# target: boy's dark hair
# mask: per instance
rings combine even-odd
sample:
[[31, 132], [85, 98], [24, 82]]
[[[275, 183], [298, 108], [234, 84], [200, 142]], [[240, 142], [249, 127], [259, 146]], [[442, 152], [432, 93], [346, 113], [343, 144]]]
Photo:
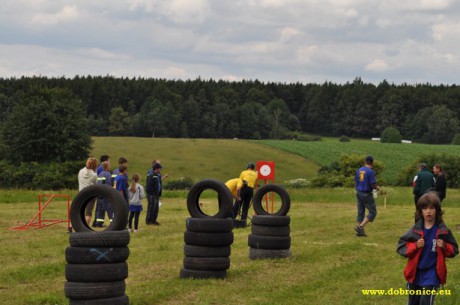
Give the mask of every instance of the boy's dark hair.
[[105, 162], [103, 161], [108, 161], [110, 157], [109, 155], [101, 155], [100, 158], [100, 163]]
[[119, 167], [119, 171], [120, 173], [124, 173], [127, 169], [127, 166], [123, 165], [120, 165]]
[[120, 157], [118, 160], [118, 164], [120, 164], [120, 165], [128, 162], [129, 161], [125, 158], [124, 157]]
[[417, 222], [419, 219], [423, 219], [422, 209], [424, 209], [430, 206], [433, 206], [436, 210], [436, 219], [434, 223], [439, 224], [443, 222], [442, 216], [444, 212], [441, 210], [440, 201], [438, 194], [435, 192], [428, 192], [419, 198], [419, 199], [416, 206], [416, 210], [415, 217]]

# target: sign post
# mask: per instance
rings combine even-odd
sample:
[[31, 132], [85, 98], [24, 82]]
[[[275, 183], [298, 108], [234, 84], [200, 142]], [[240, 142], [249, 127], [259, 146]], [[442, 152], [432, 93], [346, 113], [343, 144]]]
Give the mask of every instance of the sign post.
[[[258, 180], [264, 180], [264, 184], [273, 183], [274, 183], [275, 179], [275, 162], [273, 161], [257, 161], [256, 164], [256, 169], [258, 173]], [[267, 213], [271, 209], [271, 213], [273, 213], [274, 205], [274, 194], [272, 191], [271, 193], [266, 195], [265, 198], [266, 205], [266, 209]]]

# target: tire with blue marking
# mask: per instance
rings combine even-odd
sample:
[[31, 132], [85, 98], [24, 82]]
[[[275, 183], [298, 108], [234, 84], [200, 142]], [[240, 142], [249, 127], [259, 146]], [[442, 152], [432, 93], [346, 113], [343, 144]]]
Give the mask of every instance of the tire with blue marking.
[[72, 264], [107, 264], [120, 263], [124, 262], [128, 259], [130, 252], [128, 247], [67, 247], [65, 251], [65, 258], [67, 263]]

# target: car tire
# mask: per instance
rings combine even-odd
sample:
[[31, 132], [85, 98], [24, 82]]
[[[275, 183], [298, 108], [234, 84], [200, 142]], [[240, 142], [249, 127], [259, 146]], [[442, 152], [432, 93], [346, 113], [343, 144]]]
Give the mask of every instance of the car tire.
[[209, 246], [213, 247], [218, 246], [228, 246], [232, 244], [234, 240], [234, 236], [233, 232], [219, 233], [214, 233], [204, 232], [206, 233], [199, 232], [185, 231], [184, 236], [184, 242], [189, 245], [202, 246]]
[[[187, 198], [187, 208], [192, 218], [204, 218], [208, 217], [219, 218], [224, 218], [231, 217], [232, 213], [233, 202], [233, 198], [231, 193], [229, 189], [221, 182], [217, 180], [213, 179], [205, 179], [193, 185], [189, 191]], [[199, 202], [200, 195], [207, 189], [212, 189], [218, 193], [219, 207], [218, 212], [214, 215], [208, 215], [201, 210]]]
[[231, 247], [229, 246], [221, 246], [213, 247], [203, 246], [189, 245], [185, 244], [184, 247], [184, 255], [187, 257], [229, 257], [231, 253]]
[[[260, 187], [256, 192], [253, 197], [253, 206], [255, 211], [257, 215], [267, 215], [286, 216], [290, 208], [290, 197], [288, 193], [282, 186], [274, 184], [267, 184]], [[281, 200], [281, 206], [279, 210], [274, 213], [270, 213], [265, 210], [262, 205], [262, 198], [269, 192], [275, 192], [280, 196]]]
[[264, 215], [254, 215], [252, 219], [252, 223], [253, 225], [272, 226], [285, 226], [290, 225], [290, 217], [288, 216], [284, 216]]
[[285, 226], [269, 226], [257, 225], [253, 224], [252, 227], [251, 232], [253, 235], [270, 236], [289, 236], [290, 234], [290, 227], [289, 225]]
[[227, 274], [227, 270], [192, 270], [184, 268], [181, 268], [180, 273], [180, 278], [184, 278], [203, 279], [222, 279], [226, 278]]
[[65, 251], [65, 258], [67, 263], [72, 264], [99, 264], [116, 263], [120, 263], [124, 262], [128, 259], [130, 251], [128, 247], [113, 247], [109, 248], [95, 247], [67, 247]]
[[111, 298], [98, 299], [82, 300], [78, 300], [70, 299], [69, 301], [69, 305], [129, 305], [129, 297], [126, 295], [123, 296]]
[[251, 248], [264, 249], [270, 249], [274, 250], [279, 249], [289, 249], [291, 244], [291, 240], [290, 236], [263, 236], [250, 234], [248, 237], [248, 244]]
[[126, 230], [121, 231], [112, 231], [90, 232], [77, 232], [70, 234], [69, 238], [69, 242], [72, 247], [124, 247], [128, 245], [130, 240], [130, 233]]
[[114, 216], [110, 224], [104, 231], [110, 231], [123, 230], [126, 228], [128, 220], [128, 207], [124, 198], [120, 194], [120, 193], [113, 188], [107, 185], [91, 185], [81, 190], [74, 198], [70, 207], [70, 218], [72, 225], [72, 229], [76, 232], [89, 232], [94, 231], [87, 223], [85, 218], [86, 214], [85, 211], [87, 206], [90, 201], [96, 199], [94, 198], [102, 197], [106, 198], [112, 205]]
[[270, 259], [287, 258], [291, 256], [291, 252], [290, 249], [276, 249], [278, 250], [270, 249], [265, 249], [249, 248], [249, 259]]
[[191, 217], [186, 219], [186, 227], [188, 231], [199, 232], [223, 233], [232, 231], [233, 227], [233, 222], [232, 218], [193, 218]]
[[185, 269], [194, 270], [207, 270], [211, 271], [218, 270], [224, 270], [229, 269], [230, 265], [230, 261], [229, 257], [184, 257], [183, 265]]
[[126, 262], [122, 263], [106, 264], [66, 264], [65, 272], [66, 280], [70, 282], [112, 282], [125, 280], [128, 276], [128, 266]]
[[94, 282], [90, 283], [72, 282], [65, 282], [64, 292], [66, 297], [70, 299], [80, 300], [95, 299], [102, 299], [109, 298], [120, 297], [125, 295], [126, 286], [125, 281], [119, 281], [115, 282]]

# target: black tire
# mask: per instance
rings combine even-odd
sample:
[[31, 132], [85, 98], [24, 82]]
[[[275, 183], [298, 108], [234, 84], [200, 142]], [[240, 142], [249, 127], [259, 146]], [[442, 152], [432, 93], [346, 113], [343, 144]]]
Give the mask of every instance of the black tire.
[[85, 247], [67, 247], [65, 253], [66, 262], [72, 264], [96, 264], [117, 263], [121, 263], [126, 261], [129, 256], [129, 247], [114, 247], [110, 248]]
[[248, 237], [248, 245], [253, 248], [262, 249], [270, 249], [274, 250], [279, 249], [289, 249], [291, 244], [291, 240], [290, 236], [262, 236], [250, 234]]
[[184, 239], [185, 243], [189, 245], [204, 246], [210, 246], [212, 247], [217, 246], [228, 246], [232, 244], [234, 240], [234, 236], [233, 232], [219, 233], [203, 233], [199, 232], [185, 231], [184, 235]]
[[251, 248], [250, 246], [249, 251], [249, 259], [270, 259], [287, 258], [291, 256], [291, 252], [290, 249], [280, 249], [276, 250], [268, 249], [263, 249]]
[[269, 236], [289, 236], [290, 234], [290, 227], [289, 225], [285, 226], [267, 226], [257, 225], [253, 224], [252, 227], [251, 233], [254, 235]]
[[[290, 208], [290, 197], [288, 193], [282, 186], [274, 184], [267, 184], [260, 187], [256, 192], [253, 197], [253, 206], [255, 211], [257, 215], [267, 215], [286, 216]], [[280, 197], [282, 202], [280, 209], [273, 214], [268, 212], [263, 208], [262, 203], [263, 196], [269, 192], [273, 192], [277, 193]]]
[[230, 261], [229, 257], [184, 257], [184, 268], [191, 270], [225, 270], [230, 268]]
[[187, 218], [186, 223], [186, 227], [188, 231], [200, 232], [204, 232], [223, 233], [232, 231], [233, 227], [233, 222], [232, 218]]
[[103, 299], [83, 300], [69, 300], [69, 305], [129, 305], [129, 299], [127, 295], [122, 296], [114, 298]]
[[67, 281], [72, 282], [108, 282], [125, 280], [128, 276], [128, 266], [126, 262], [122, 263], [108, 264], [66, 264], [65, 273]]
[[92, 185], [81, 190], [75, 197], [72, 202], [70, 209], [70, 218], [74, 232], [88, 232], [95, 231], [86, 223], [85, 214], [86, 207], [91, 200], [98, 197], [104, 197], [111, 203], [114, 213], [114, 217], [109, 226], [104, 231], [124, 230], [126, 228], [128, 220], [128, 207], [124, 199], [120, 194], [120, 193], [113, 188], [107, 185]]
[[[231, 193], [229, 189], [221, 182], [217, 180], [213, 179], [205, 179], [193, 185], [189, 192], [187, 196], [187, 208], [191, 216], [195, 218], [207, 218], [205, 217], [223, 218], [232, 217], [233, 198]], [[214, 215], [208, 215], [203, 212], [200, 207], [199, 202], [200, 195], [207, 189], [212, 189], [218, 193], [219, 207], [218, 212]]]
[[242, 220], [234, 219], [234, 227], [237, 228], [243, 228], [247, 227], [247, 220]]
[[128, 245], [130, 240], [130, 235], [129, 231], [126, 230], [122, 231], [113, 231], [91, 232], [77, 232], [70, 234], [69, 240], [71, 247], [124, 247]]
[[290, 225], [290, 217], [288, 216], [284, 216], [264, 215], [254, 215], [252, 219], [252, 223], [253, 225], [272, 226], [285, 226]]
[[227, 274], [227, 270], [191, 270], [183, 268], [180, 271], [180, 278], [184, 278], [203, 279], [222, 279], [226, 278]]
[[109, 298], [120, 297], [125, 295], [126, 286], [125, 281], [119, 281], [115, 282], [98, 282], [88, 283], [70, 282], [66, 282], [64, 288], [65, 296], [70, 299], [80, 300], [93, 299], [102, 299]]
[[229, 257], [231, 253], [231, 247], [229, 246], [213, 247], [199, 246], [191, 245], [184, 244], [184, 255], [188, 257]]
[[124, 296], [112, 298], [97, 299], [89, 300], [76, 300], [70, 299], [69, 301], [69, 305], [129, 305], [129, 299], [127, 295], [124, 295]]

